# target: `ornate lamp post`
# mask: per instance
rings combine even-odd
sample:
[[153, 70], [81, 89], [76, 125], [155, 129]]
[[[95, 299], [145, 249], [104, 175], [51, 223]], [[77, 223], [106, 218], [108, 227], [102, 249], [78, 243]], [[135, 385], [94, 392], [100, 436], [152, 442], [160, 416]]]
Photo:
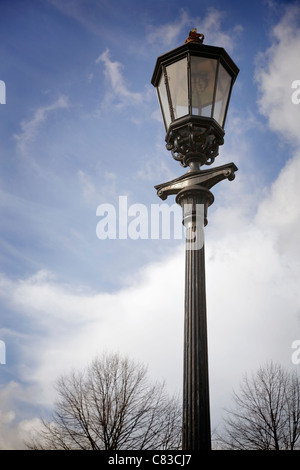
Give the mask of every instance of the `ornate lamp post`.
[[183, 45], [158, 57], [151, 82], [156, 87], [166, 131], [166, 147], [171, 151], [173, 158], [189, 169], [187, 173], [171, 181], [155, 186], [158, 196], [164, 200], [168, 195], [176, 194], [176, 202], [183, 207], [183, 223], [186, 228], [186, 262], [184, 344], [183, 411], [183, 425], [182, 446], [184, 450], [211, 450], [208, 366], [204, 244], [204, 227], [207, 223], [207, 209], [214, 201], [214, 197], [210, 190], [215, 184], [224, 179], [233, 180], [237, 169], [234, 163], [202, 170], [200, 166], [212, 164], [218, 154], [219, 148], [224, 142], [224, 125], [233, 84], [239, 72], [238, 68], [223, 48], [203, 45], [204, 36], [194, 30], [190, 31], [189, 36]]

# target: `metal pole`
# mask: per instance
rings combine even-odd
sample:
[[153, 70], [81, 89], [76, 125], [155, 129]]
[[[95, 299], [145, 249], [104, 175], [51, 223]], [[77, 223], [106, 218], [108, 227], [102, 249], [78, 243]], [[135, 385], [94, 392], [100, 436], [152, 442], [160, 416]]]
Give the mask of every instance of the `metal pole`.
[[233, 163], [205, 170], [200, 170], [198, 154], [193, 154], [195, 162], [190, 158], [189, 164], [190, 169], [185, 175], [168, 182], [155, 186], [158, 196], [164, 200], [171, 194], [176, 194], [176, 202], [183, 208], [183, 223], [186, 228], [185, 318], [184, 323], [184, 356], [183, 401], [183, 432], [182, 436], [183, 450], [211, 450], [211, 442], [208, 366], [206, 306], [205, 275], [204, 227], [207, 223], [207, 209], [214, 201], [214, 197], [210, 190], [213, 186], [224, 179], [233, 180], [238, 167]]
[[183, 207], [183, 223], [186, 228], [185, 304], [184, 337], [184, 367], [183, 390], [183, 423], [182, 446], [183, 450], [211, 450], [210, 406], [209, 401], [209, 382], [208, 359], [206, 305], [204, 227], [207, 222], [206, 216], [207, 208], [214, 200], [212, 193], [206, 188], [199, 186], [193, 186], [180, 191], [175, 201]]

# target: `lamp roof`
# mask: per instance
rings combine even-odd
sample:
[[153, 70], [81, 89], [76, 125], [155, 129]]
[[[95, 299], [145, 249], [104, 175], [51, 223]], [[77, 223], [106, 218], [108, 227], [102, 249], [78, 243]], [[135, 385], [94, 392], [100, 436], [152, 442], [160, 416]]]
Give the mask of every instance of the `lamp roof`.
[[195, 56], [220, 60], [220, 61], [227, 71], [232, 77], [234, 82], [239, 72], [239, 69], [225, 50], [224, 48], [213, 46], [203, 44], [201, 40], [190, 40], [187, 38], [186, 42], [182, 45], [158, 57], [156, 63], [151, 81], [153, 86], [157, 88], [162, 72], [162, 68], [180, 60], [189, 54]]

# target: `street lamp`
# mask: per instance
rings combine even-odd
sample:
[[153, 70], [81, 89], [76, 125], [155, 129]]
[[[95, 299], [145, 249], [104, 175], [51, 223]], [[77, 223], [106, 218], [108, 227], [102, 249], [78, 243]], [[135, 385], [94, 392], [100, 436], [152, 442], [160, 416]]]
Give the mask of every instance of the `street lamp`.
[[183, 223], [186, 229], [185, 303], [183, 383], [183, 423], [182, 446], [183, 450], [211, 450], [208, 366], [206, 305], [205, 278], [204, 227], [207, 223], [207, 209], [215, 201], [210, 189], [216, 184], [224, 179], [233, 180], [237, 169], [234, 163], [202, 170], [201, 165], [211, 165], [218, 154], [220, 145], [224, 143], [224, 126], [232, 87], [239, 72], [238, 68], [224, 49], [203, 44], [204, 36], [193, 29], [183, 45], [158, 57], [151, 82], [156, 88], [166, 131], [166, 145], [175, 160], [179, 161], [183, 167], [189, 167], [187, 173], [171, 181], [155, 186], [158, 196], [163, 200], [172, 194], [176, 194], [176, 201], [183, 208]]

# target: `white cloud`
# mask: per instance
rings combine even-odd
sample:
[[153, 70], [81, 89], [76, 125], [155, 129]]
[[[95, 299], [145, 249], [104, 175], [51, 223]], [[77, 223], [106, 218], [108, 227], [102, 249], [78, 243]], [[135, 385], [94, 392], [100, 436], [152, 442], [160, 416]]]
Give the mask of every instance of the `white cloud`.
[[[300, 208], [299, 204], [300, 198], [300, 190], [298, 178], [300, 170], [300, 151], [298, 151], [287, 163], [280, 173], [277, 179], [272, 185], [266, 197], [262, 202], [259, 208], [255, 221], [267, 230], [276, 232], [276, 237], [277, 249], [282, 253], [287, 253], [294, 254], [294, 261], [298, 259], [300, 224]], [[300, 263], [300, 259], [297, 261]]]
[[[188, 28], [191, 23], [191, 21], [186, 11], [181, 10], [180, 14], [180, 18], [174, 22], [156, 27], [152, 26], [147, 36], [147, 41], [152, 44], [155, 43], [159, 44], [163, 47], [168, 47], [172, 45], [177, 40], [179, 36], [185, 28]], [[187, 33], [188, 36], [188, 30]]]
[[0, 387], [0, 400], [1, 404], [0, 417], [0, 450], [17, 450], [25, 448], [24, 441], [28, 438], [28, 434], [33, 428], [37, 428], [40, 424], [39, 418], [27, 419], [18, 419], [16, 412], [16, 403], [21, 402], [23, 403], [30, 399], [30, 389], [27, 390], [15, 381], [11, 381], [5, 386]]
[[[119, 191], [117, 186], [117, 174], [112, 172], [106, 171], [101, 172], [101, 186], [97, 188], [97, 178], [89, 172], [79, 169], [77, 172], [77, 176], [80, 184], [82, 196], [83, 199], [86, 204], [90, 205], [93, 209], [99, 205], [99, 201], [109, 201], [113, 202], [117, 200], [119, 195]], [[96, 173], [96, 177], [99, 175]]]
[[97, 196], [97, 192], [95, 187], [89, 176], [82, 170], [78, 170], [77, 174], [81, 185], [84, 200], [88, 202], [93, 201], [94, 202]]
[[[179, 18], [173, 22], [157, 27], [152, 26], [147, 36], [148, 43], [154, 44], [158, 44], [162, 47], [169, 47], [173, 46], [176, 47], [184, 43], [184, 41], [188, 36], [189, 30], [196, 27], [198, 32], [204, 34], [205, 38], [204, 43], [211, 45], [221, 45], [226, 49], [232, 51], [237, 37], [242, 30], [242, 25], [237, 25], [227, 33], [221, 29], [221, 24], [225, 13], [214, 8], [209, 8], [204, 18], [191, 18], [186, 10], [181, 9]], [[213, 34], [209, 32], [213, 30]]]
[[206, 16], [202, 19], [197, 19], [197, 28], [199, 32], [203, 32], [205, 38], [204, 43], [206, 44], [218, 46], [220, 45], [230, 52], [234, 49], [237, 39], [239, 35], [243, 29], [241, 25], [235, 25], [230, 31], [226, 32], [221, 26], [225, 13], [214, 8], [209, 8]]
[[[178, 338], [176, 314], [177, 300], [166, 297], [165, 293], [175, 288], [182, 295], [184, 273], [182, 260], [177, 257], [145, 267], [132, 281], [132, 285], [113, 294], [91, 292], [82, 287], [63, 285], [50, 273], [42, 271], [26, 279], [14, 281], [2, 276], [0, 284], [0, 297], [16, 315], [28, 319], [31, 329], [23, 345], [23, 379], [29, 381], [33, 379], [42, 384], [45, 394], [58, 374], [73, 366], [83, 365], [95, 354], [105, 349], [116, 349], [142, 359], [147, 363], [151, 362], [160, 368], [161, 353], [168, 357], [170, 353], [164, 350], [166, 345], [162, 338], [169, 333], [169, 325], [173, 325], [174, 340]], [[164, 279], [165, 270], [173, 273], [173, 277]], [[157, 352], [153, 352], [153, 340]], [[168, 347], [174, 342], [171, 337]]]
[[285, 15], [272, 32], [273, 43], [269, 49], [258, 57], [258, 64], [256, 76], [261, 96], [259, 100], [259, 105], [261, 113], [267, 117], [270, 129], [278, 133], [292, 144], [300, 145], [300, 135], [299, 131], [300, 113], [300, 106], [293, 103], [291, 98], [293, 93], [292, 84], [294, 80], [300, 79], [299, 62], [300, 38], [300, 30], [299, 26], [300, 16], [300, 6], [295, 4], [287, 8]]
[[[28, 330], [21, 339], [19, 334], [10, 336], [10, 344], [19, 345], [19, 356], [22, 360], [18, 365], [18, 375], [23, 384], [17, 384], [17, 393], [6, 393], [10, 398], [10, 402], [2, 400], [2, 429], [24, 426], [24, 422], [20, 422], [18, 397], [23, 394], [23, 411], [25, 396], [27, 403], [36, 406], [48, 406], [56, 398], [53, 387], [56, 380], [60, 375], [85, 366], [92, 358], [104, 351], [119, 352], [149, 365], [149, 372], [153, 380], [167, 380], [170, 391], [180, 387], [182, 351], [182, 318], [184, 266], [183, 249], [176, 256], [146, 267], [133, 278], [130, 286], [112, 294], [92, 292], [85, 288], [62, 284], [50, 273], [43, 271], [23, 280], [13, 280], [3, 276], [0, 281], [0, 297], [16, 318], [26, 322]], [[7, 439], [2, 441], [3, 448], [21, 444], [13, 439], [9, 430]], [[170, 297], [165, 294], [174, 290], [178, 295]], [[171, 272], [173, 276], [165, 277], [165, 272]], [[32, 425], [37, 425], [33, 419]], [[175, 362], [176, 366], [170, 367]]]
[[143, 93], [139, 93], [130, 91], [126, 83], [122, 73], [123, 66], [120, 62], [112, 61], [110, 57], [110, 52], [108, 48], [96, 59], [96, 63], [102, 62], [104, 65], [104, 72], [107, 79], [110, 85], [111, 90], [105, 98], [109, 101], [117, 99], [117, 106], [120, 107], [126, 104], [139, 104], [143, 102], [144, 98]]
[[[266, 361], [271, 359], [291, 367], [292, 341], [299, 338], [300, 314], [300, 297], [298, 288], [300, 271], [299, 234], [300, 233], [299, 184], [297, 176], [300, 170], [299, 109], [291, 104], [291, 93], [290, 84], [295, 76], [298, 59], [300, 29], [295, 19], [299, 17], [300, 7], [291, 6], [273, 31], [273, 44], [263, 57], [263, 61], [257, 72], [257, 78], [261, 95], [259, 102], [260, 110], [268, 119], [269, 126], [286, 145], [286, 138], [297, 147], [293, 152], [271, 187], [258, 195], [261, 199], [255, 217], [239, 220], [234, 218], [232, 214], [239, 213], [237, 209], [244, 201], [244, 194], [240, 192], [239, 200], [232, 201], [230, 208], [231, 232], [228, 228], [227, 213], [221, 208], [217, 215], [219, 223], [223, 212], [226, 231], [221, 230], [222, 236], [215, 231], [213, 240], [208, 250], [208, 298], [211, 303], [211, 331], [212, 361], [216, 369], [220, 389], [213, 392], [216, 398], [226, 395], [226, 386], [227, 374], [232, 372], [232, 383], [236, 388], [241, 379], [242, 366], [244, 371], [254, 370]], [[230, 364], [228, 368], [224, 370], [224, 364]], [[218, 344], [219, 354], [215, 348]], [[265, 157], [272, 158], [272, 154]]]
[[237, 389], [243, 375], [270, 360], [281, 363], [287, 367], [292, 367], [291, 358], [292, 354], [291, 343], [299, 337], [300, 316], [300, 298], [298, 286], [299, 272], [299, 255], [284, 253], [279, 253], [276, 241], [276, 231], [270, 231], [251, 222], [237, 230], [232, 226], [232, 233], [224, 237], [220, 232], [218, 241], [207, 241], [207, 293], [209, 336], [212, 406], [213, 417], [218, 419], [221, 409], [230, 403], [232, 389]]
[[300, 193], [298, 178], [300, 167], [300, 136], [299, 132], [300, 112], [300, 105], [293, 104], [291, 99], [292, 91], [291, 85], [294, 79], [300, 78], [299, 68], [300, 30], [299, 24], [300, 18], [300, 7], [295, 4], [286, 9], [285, 14], [273, 30], [272, 37], [274, 42], [263, 57], [264, 67], [259, 66], [256, 76], [261, 94], [259, 104], [261, 112], [267, 117], [270, 129], [276, 132], [283, 141], [286, 149], [286, 142], [290, 143], [295, 149], [274, 183], [260, 206], [256, 220], [261, 226], [276, 232], [278, 249], [282, 252], [294, 253], [294, 258], [298, 259], [298, 242], [300, 230], [300, 211], [299, 207]]
[[69, 105], [68, 101], [68, 97], [62, 95], [55, 101], [47, 106], [43, 106], [37, 109], [31, 119], [22, 121], [21, 124], [21, 134], [15, 134], [14, 137], [17, 142], [17, 147], [20, 152], [24, 153], [26, 149], [28, 143], [35, 139], [39, 128], [41, 125], [47, 118], [49, 114], [58, 109], [67, 108]]

